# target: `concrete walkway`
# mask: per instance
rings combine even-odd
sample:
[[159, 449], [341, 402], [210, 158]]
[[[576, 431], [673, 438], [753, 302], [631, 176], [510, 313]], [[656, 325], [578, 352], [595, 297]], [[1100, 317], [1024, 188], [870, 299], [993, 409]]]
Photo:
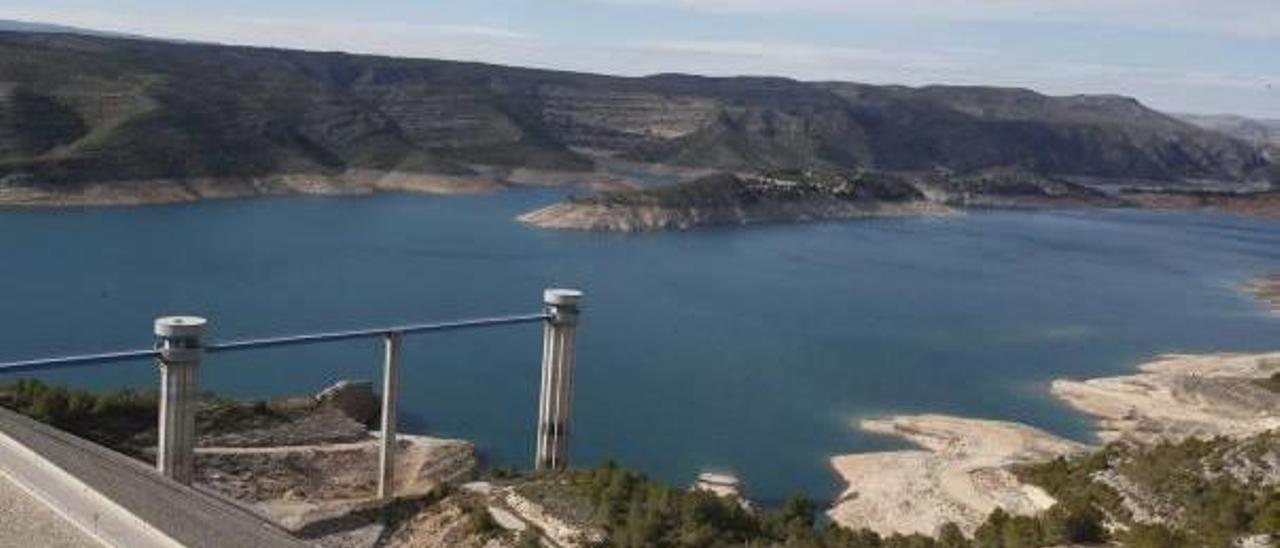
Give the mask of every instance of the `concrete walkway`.
[[54, 548], [101, 548], [105, 546], [55, 512], [41, 501], [0, 473], [0, 546], [22, 546]]
[[[39, 499], [58, 507], [60, 513], [108, 544], [131, 548], [163, 547], [214, 548], [232, 547], [279, 548], [303, 548], [305, 544], [235, 504], [211, 493], [178, 484], [160, 475], [150, 466], [0, 407], [0, 470], [9, 480], [38, 495]], [[44, 546], [44, 542], [33, 541], [1, 546]], [[16, 527], [24, 527], [20, 515]], [[6, 515], [0, 522], [11, 521]]]

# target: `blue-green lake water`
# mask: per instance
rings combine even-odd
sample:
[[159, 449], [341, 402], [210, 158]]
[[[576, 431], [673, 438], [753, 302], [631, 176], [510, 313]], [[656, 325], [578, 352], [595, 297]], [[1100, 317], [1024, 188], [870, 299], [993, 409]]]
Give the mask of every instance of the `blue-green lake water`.
[[[118, 209], [0, 210], [0, 360], [149, 346], [152, 317], [182, 312], [210, 317], [214, 339], [535, 311], [544, 286], [570, 286], [585, 289], [572, 448], [575, 461], [588, 465], [609, 457], [675, 484], [688, 484], [700, 470], [733, 471], [746, 481], [753, 496], [767, 502], [798, 491], [826, 501], [843, 487], [826, 462], [831, 455], [903, 446], [899, 441], [865, 435], [851, 425], [858, 418], [882, 414], [933, 412], [1022, 421], [1079, 439], [1089, 439], [1089, 422], [1046, 395], [1050, 379], [1122, 373], [1148, 357], [1165, 352], [1252, 351], [1280, 348], [1280, 321], [1235, 287], [1256, 275], [1280, 269], [1280, 223], [1217, 215], [1139, 211], [985, 212], [949, 218], [912, 218], [767, 226], [653, 234], [597, 234], [533, 230], [511, 220], [516, 214], [559, 199], [556, 191], [525, 190], [475, 198], [388, 194], [367, 197], [266, 199]], [[524, 466], [531, 460], [540, 361], [541, 327], [528, 325], [480, 332], [417, 335], [406, 340], [402, 410], [406, 430], [473, 439], [492, 463]], [[312, 392], [340, 378], [377, 379], [380, 369], [377, 340], [211, 356], [201, 374], [202, 388], [237, 397], [270, 397]], [[48, 380], [92, 387], [154, 387], [155, 371], [148, 363], [120, 363], [41, 374]]]

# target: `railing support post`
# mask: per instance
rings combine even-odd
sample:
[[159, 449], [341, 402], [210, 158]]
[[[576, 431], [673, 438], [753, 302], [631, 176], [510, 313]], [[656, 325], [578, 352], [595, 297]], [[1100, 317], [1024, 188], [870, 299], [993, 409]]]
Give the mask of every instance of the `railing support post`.
[[543, 357], [535, 465], [536, 470], [563, 470], [567, 465], [568, 440], [573, 391], [573, 375], [575, 364], [575, 338], [582, 292], [570, 289], [548, 289], [543, 294], [549, 318], [545, 321]]
[[180, 316], [158, 318], [154, 323], [154, 333], [157, 338], [156, 347], [159, 352], [157, 363], [160, 371], [160, 386], [157, 467], [161, 474], [183, 484], [190, 484], [193, 478], [195, 440], [195, 408], [198, 402], [197, 375], [203, 356], [203, 337], [207, 321], [201, 317]]
[[379, 465], [378, 498], [385, 500], [391, 498], [394, 493], [394, 479], [395, 455], [397, 436], [397, 408], [399, 392], [399, 364], [402, 345], [402, 333], [394, 332], [384, 335], [384, 374], [382, 391], [380, 460]]

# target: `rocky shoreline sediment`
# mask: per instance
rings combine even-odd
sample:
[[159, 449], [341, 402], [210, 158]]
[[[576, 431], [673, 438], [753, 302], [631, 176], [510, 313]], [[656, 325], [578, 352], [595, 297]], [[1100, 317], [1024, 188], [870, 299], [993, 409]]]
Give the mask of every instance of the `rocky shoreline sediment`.
[[1034, 514], [1052, 506], [1054, 499], [1040, 488], [1020, 482], [1008, 468], [1012, 465], [1030, 463], [1088, 451], [1089, 447], [1028, 426], [1010, 422], [972, 419], [939, 415], [891, 417], [861, 421], [858, 426], [864, 431], [907, 439], [923, 449], [844, 455], [831, 458], [831, 465], [850, 485], [827, 513], [833, 521], [855, 529], [866, 527], [883, 535], [916, 533], [932, 535], [945, 523], [957, 523], [968, 535], [997, 507], [1019, 514]]
[[703, 226], [724, 226], [787, 222], [906, 216], [937, 216], [958, 214], [957, 210], [944, 205], [925, 202], [896, 203], [878, 202], [845, 202], [837, 200], [815, 199], [791, 202], [762, 203], [732, 207], [676, 207], [560, 203], [518, 216], [519, 221], [542, 228], [592, 231], [631, 232], [669, 230], [686, 230]]
[[1273, 191], [1244, 191], [1234, 192], [1186, 190], [1175, 192], [1131, 191], [1122, 180], [1109, 183], [1117, 187], [1104, 191], [1106, 181], [1076, 182], [1068, 178], [1048, 176], [1017, 168], [992, 168], [962, 175], [946, 171], [910, 172], [815, 170], [787, 170], [752, 173], [717, 173], [669, 186], [619, 192], [607, 192], [570, 199], [517, 216], [518, 221], [544, 229], [622, 232], [685, 230], [701, 227], [893, 216], [950, 215], [974, 208], [1028, 209], [1122, 207], [1165, 209], [1204, 209], [1256, 216], [1280, 216], [1280, 193]]
[[1251, 281], [1244, 289], [1260, 300], [1270, 305], [1274, 312], [1280, 315], [1280, 273], [1267, 275], [1261, 276]]
[[211, 177], [110, 181], [58, 186], [17, 184], [0, 182], [0, 206], [25, 207], [100, 207], [172, 204], [207, 200], [280, 196], [356, 196], [384, 192], [406, 192], [441, 195], [471, 195], [492, 193], [512, 188], [535, 186], [569, 186], [595, 191], [617, 191], [633, 189], [640, 183], [603, 171], [566, 171], [474, 166], [475, 174], [461, 175], [363, 169], [352, 169], [336, 172], [307, 172], [285, 173], [255, 177]]
[[[903, 533], [933, 534], [945, 523], [952, 522], [971, 533], [996, 506], [1012, 514], [1036, 514], [1057, 502], [1039, 488], [1019, 481], [1010, 468], [1089, 451], [1090, 447], [1021, 424], [935, 415], [889, 417], [861, 422], [858, 427], [870, 432], [898, 436], [922, 447], [916, 450], [834, 456], [830, 463], [850, 485], [827, 513], [836, 522], [849, 528], [869, 528], [882, 534]], [[1263, 354], [1166, 355], [1139, 367], [1140, 373], [1080, 381], [1060, 379], [1052, 384], [1052, 394], [1097, 420], [1099, 440], [1145, 444], [1194, 438], [1207, 439], [1219, 436], [1239, 439], [1280, 428], [1280, 394], [1265, 384], [1280, 371], [1280, 352]]]

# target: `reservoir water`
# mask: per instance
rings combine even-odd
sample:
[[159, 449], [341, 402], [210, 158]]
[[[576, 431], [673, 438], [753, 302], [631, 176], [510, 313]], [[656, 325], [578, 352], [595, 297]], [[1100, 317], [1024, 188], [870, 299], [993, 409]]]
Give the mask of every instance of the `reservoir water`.
[[[903, 446], [897, 441], [865, 435], [852, 427], [857, 418], [888, 413], [932, 412], [1021, 421], [1078, 439], [1089, 439], [1089, 422], [1046, 395], [1050, 379], [1122, 373], [1158, 353], [1274, 350], [1280, 347], [1280, 319], [1235, 288], [1255, 275], [1280, 269], [1280, 223], [1209, 214], [1132, 211], [983, 212], [948, 218], [911, 218], [767, 226], [653, 234], [600, 234], [539, 231], [513, 222], [515, 214], [558, 200], [558, 191], [523, 190], [470, 198], [388, 194], [366, 197], [265, 199], [117, 209], [0, 210], [0, 360], [149, 346], [152, 317], [180, 312], [209, 316], [214, 339], [535, 311], [544, 286], [571, 286], [586, 290], [571, 453], [580, 465], [611, 458], [677, 485], [689, 484], [702, 469], [740, 474], [753, 496], [769, 503], [795, 491], [826, 501], [842, 488], [826, 461], [831, 455]], [[492, 463], [525, 466], [531, 461], [540, 354], [540, 327], [527, 325], [480, 332], [412, 336], [405, 342], [402, 407], [405, 430], [473, 439]], [[341, 378], [377, 379], [380, 365], [376, 340], [212, 356], [201, 373], [201, 388], [236, 397], [261, 398], [313, 392]], [[118, 363], [42, 374], [47, 380], [89, 387], [154, 387], [155, 371], [148, 363]]]

